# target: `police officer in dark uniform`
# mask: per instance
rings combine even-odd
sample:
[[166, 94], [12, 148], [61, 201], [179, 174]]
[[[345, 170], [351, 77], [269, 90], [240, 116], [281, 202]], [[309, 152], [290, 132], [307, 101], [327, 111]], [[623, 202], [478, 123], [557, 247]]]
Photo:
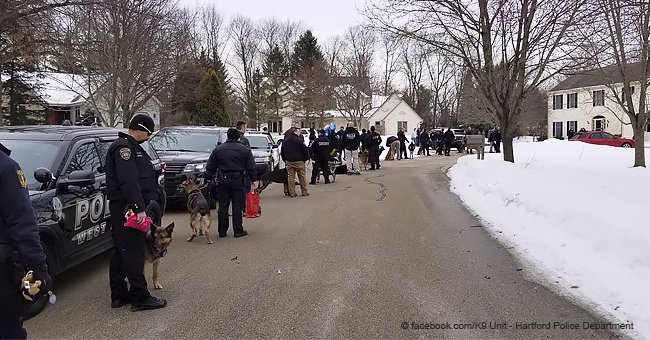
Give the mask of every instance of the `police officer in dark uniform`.
[[15, 254], [19, 257], [21, 263], [25, 264], [28, 269], [33, 271], [34, 280], [41, 280], [43, 284], [39, 294], [46, 293], [51, 282], [47, 269], [46, 258], [39, 237], [37, 224], [28, 193], [27, 184], [24, 174], [18, 164], [9, 157], [10, 151], [0, 143], [0, 305], [0, 339], [26, 339], [26, 334], [21, 316], [23, 299], [20, 289], [20, 278], [16, 277]]
[[325, 137], [325, 132], [323, 129], [318, 130], [318, 137], [314, 139], [310, 146], [310, 154], [313, 160], [313, 166], [310, 184], [314, 185], [321, 170], [325, 179], [324, 183], [327, 184], [331, 183], [329, 177], [330, 175], [328, 161], [333, 148], [330, 142], [329, 138]]
[[[150, 137], [154, 130], [154, 122], [147, 114], [137, 114], [130, 123], [128, 133], [118, 133], [119, 138], [110, 146], [106, 158], [106, 167], [107, 195], [111, 217], [113, 247], [111, 251], [109, 276], [111, 292], [111, 308], [118, 308], [131, 302], [131, 311], [136, 311], [161, 308], [167, 305], [166, 300], [153, 297], [149, 292], [143, 270], [145, 259], [145, 233], [132, 228], [124, 227], [126, 210], [130, 209], [137, 214], [138, 222], [143, 221], [147, 216], [145, 212], [148, 202], [158, 199], [157, 177], [150, 158], [140, 145]], [[127, 278], [130, 286], [127, 290]]]
[[[239, 141], [249, 149], [250, 149], [250, 141], [244, 136], [247, 127], [247, 123], [243, 120], [239, 120], [236, 124], [236, 129], [240, 132], [240, 137]], [[249, 193], [250, 183], [246, 177], [245, 182], [243, 193], [243, 202], [245, 202], [248, 191]], [[242, 207], [242, 216], [246, 216], [246, 204], [244, 203]]]
[[381, 135], [375, 131], [375, 126], [371, 126], [369, 135], [368, 140], [369, 138], [369, 156], [368, 156], [370, 164], [370, 170], [380, 170], [380, 165], [379, 161], [380, 159], [380, 153], [379, 149], [382, 141]]
[[247, 231], [243, 229], [242, 222], [242, 215], [235, 212], [242, 211], [242, 207], [245, 203], [243, 193], [245, 189], [245, 177], [251, 182], [250, 190], [253, 191], [257, 180], [257, 176], [254, 164], [254, 159], [251, 150], [245, 146], [240, 141], [240, 132], [234, 128], [230, 128], [227, 132], [227, 140], [213, 150], [207, 164], [206, 169], [209, 178], [215, 176], [218, 184], [217, 191], [217, 199], [219, 203], [218, 216], [218, 227], [219, 237], [226, 237], [229, 228], [228, 213], [229, 207], [232, 201], [232, 217], [234, 237], [240, 237], [248, 235]]

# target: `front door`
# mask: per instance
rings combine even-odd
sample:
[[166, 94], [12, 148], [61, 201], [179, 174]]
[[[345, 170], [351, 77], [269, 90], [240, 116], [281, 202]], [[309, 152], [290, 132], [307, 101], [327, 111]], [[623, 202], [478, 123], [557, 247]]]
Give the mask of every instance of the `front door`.
[[66, 236], [69, 248], [67, 253], [73, 256], [82, 253], [94, 250], [99, 243], [109, 242], [110, 238], [110, 229], [107, 225], [106, 220], [108, 213], [107, 201], [105, 195], [105, 176], [98, 152], [94, 140], [85, 140], [75, 143], [69, 160], [61, 177], [65, 178], [73, 172], [80, 170], [94, 171], [95, 177], [95, 183], [87, 187], [70, 186], [66, 189], [60, 190], [59, 196], [62, 202]]
[[606, 126], [606, 119], [604, 118], [594, 118], [593, 121], [593, 130], [596, 131], [601, 131], [605, 130]]

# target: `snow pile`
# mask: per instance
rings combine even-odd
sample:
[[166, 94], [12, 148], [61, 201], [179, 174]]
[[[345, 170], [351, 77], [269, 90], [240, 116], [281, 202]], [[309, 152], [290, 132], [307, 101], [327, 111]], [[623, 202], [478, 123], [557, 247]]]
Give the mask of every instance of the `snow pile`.
[[634, 322], [634, 329], [643, 336], [650, 338], [650, 250], [650, 224], [648, 216], [648, 184], [650, 180], [650, 169], [633, 168], [634, 150], [551, 139], [540, 143], [514, 143], [516, 163], [503, 162], [501, 154], [486, 154], [485, 161], [479, 161], [473, 156], [462, 157], [450, 170], [451, 188], [485, 222], [490, 233], [501, 241], [514, 247], [514, 252], [535, 269], [551, 287], [579, 298], [624, 322]]

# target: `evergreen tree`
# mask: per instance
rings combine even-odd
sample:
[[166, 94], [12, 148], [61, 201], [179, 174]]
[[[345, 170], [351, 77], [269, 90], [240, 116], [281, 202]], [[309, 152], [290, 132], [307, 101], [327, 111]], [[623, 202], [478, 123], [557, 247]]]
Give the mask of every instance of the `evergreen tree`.
[[215, 69], [210, 67], [206, 69], [200, 84], [200, 94], [196, 104], [196, 110], [198, 122], [205, 125], [210, 125], [225, 126], [229, 121], [226, 111], [226, 99], [225, 85]]
[[7, 80], [2, 83], [3, 95], [8, 98], [8, 102], [6, 106], [2, 108], [2, 113], [1, 117], [10, 125], [27, 125], [42, 124], [46, 122], [44, 104], [36, 93], [37, 88], [34, 84], [34, 73], [35, 69], [28, 63], [18, 59], [14, 59], [1, 66], [2, 70], [8, 75]]
[[302, 70], [312, 67], [318, 60], [323, 60], [324, 58], [316, 39], [308, 29], [305, 33], [300, 36], [299, 40], [295, 43], [292, 64], [292, 69], [293, 75], [297, 74]]
[[265, 109], [275, 120], [280, 120], [280, 112], [285, 106], [286, 96], [288, 96], [287, 82], [290, 75], [290, 70], [278, 45], [275, 45], [266, 55], [263, 67], [263, 74], [266, 79], [263, 86], [263, 90], [266, 94]]

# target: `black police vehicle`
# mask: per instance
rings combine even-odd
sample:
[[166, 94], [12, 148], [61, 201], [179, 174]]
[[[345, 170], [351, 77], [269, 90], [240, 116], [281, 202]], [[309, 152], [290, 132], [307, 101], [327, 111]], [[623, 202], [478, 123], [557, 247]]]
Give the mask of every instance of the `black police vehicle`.
[[151, 137], [150, 142], [162, 160], [166, 163], [165, 178], [165, 189], [168, 201], [183, 201], [187, 198], [178, 185], [187, 178], [192, 177], [196, 178], [198, 185], [206, 199], [210, 204], [211, 208], [215, 208], [216, 202], [215, 187], [205, 179], [205, 175], [207, 162], [215, 146], [226, 141], [228, 128], [218, 127], [188, 126], [163, 127]]
[[[0, 142], [12, 151], [11, 156], [21, 167], [27, 180], [30, 197], [39, 227], [39, 233], [47, 259], [47, 263], [52, 277], [107, 250], [112, 246], [110, 216], [105, 193], [106, 189], [106, 179], [104, 169], [104, 163], [107, 151], [112, 142], [116, 139], [119, 130], [98, 127], [64, 126], [18, 126], [0, 128]], [[150, 209], [147, 213], [156, 221], [160, 221], [165, 208], [164, 177], [164, 165], [148, 142], [141, 144], [152, 160], [154, 167], [158, 171], [161, 198], [159, 202], [150, 202]], [[24, 316], [28, 318], [38, 313], [45, 305], [47, 301], [46, 297], [25, 305]]]

